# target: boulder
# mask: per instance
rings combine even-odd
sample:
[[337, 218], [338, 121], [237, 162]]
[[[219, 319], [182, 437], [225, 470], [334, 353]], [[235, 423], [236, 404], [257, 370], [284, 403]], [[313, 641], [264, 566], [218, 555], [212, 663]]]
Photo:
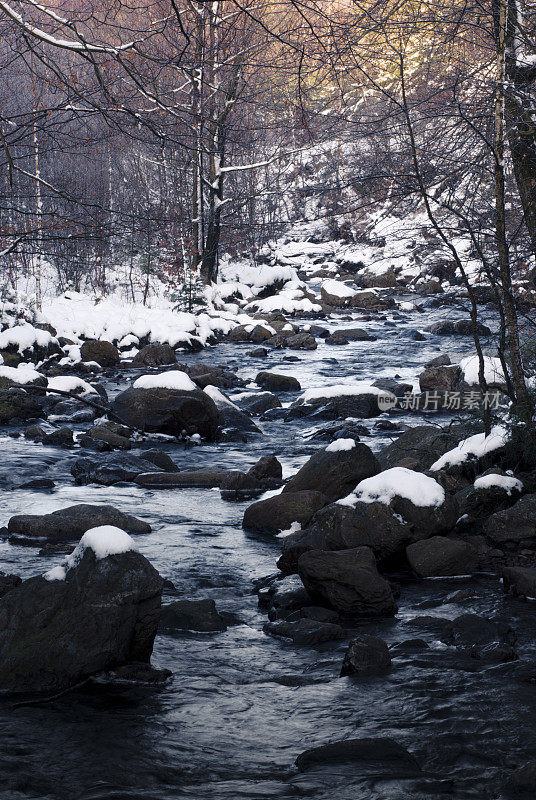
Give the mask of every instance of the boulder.
[[477, 566], [477, 555], [475, 551], [467, 542], [440, 536], [436, 536], [416, 542], [408, 546], [406, 550], [407, 558], [410, 566], [417, 575], [422, 578], [445, 576], [465, 575], [473, 572]]
[[389, 669], [391, 665], [391, 659], [388, 646], [383, 640], [377, 637], [366, 635], [356, 637], [351, 641], [345, 654], [341, 670], [341, 677], [365, 673], [375, 673], [384, 671]]
[[209, 441], [214, 440], [219, 425], [219, 413], [214, 401], [204, 392], [199, 390], [187, 391], [161, 388], [153, 389], [136, 389], [132, 388], [120, 393], [113, 402], [113, 411], [118, 419], [129, 426], [151, 433], [163, 433], [178, 437], [184, 434], [188, 436], [197, 434]]
[[110, 342], [102, 340], [88, 340], [82, 344], [80, 351], [83, 362], [97, 362], [102, 368], [114, 367], [119, 363], [120, 359], [119, 350]]
[[463, 437], [463, 433], [458, 433], [455, 428], [448, 431], [444, 431], [432, 425], [422, 425], [411, 428], [398, 437], [395, 441], [383, 449], [378, 455], [378, 460], [383, 470], [396, 466], [403, 459], [410, 458], [415, 461], [419, 469], [426, 470], [441, 456], [456, 446]]
[[502, 571], [504, 590], [512, 595], [525, 597], [536, 598], [536, 569], [525, 567], [504, 567]]
[[208, 469], [190, 470], [186, 470], [179, 472], [171, 472], [167, 473], [162, 471], [145, 473], [139, 474], [134, 480], [138, 485], [154, 489], [189, 488], [220, 488], [222, 482], [230, 471], [219, 468], [206, 468]]
[[325, 495], [315, 491], [300, 491], [302, 492], [280, 494], [254, 503], [245, 510], [243, 521], [243, 529], [253, 532], [275, 534], [288, 529], [295, 521], [305, 526], [315, 513], [326, 503]]
[[111, 449], [126, 450], [130, 450], [132, 445], [129, 438], [117, 433], [109, 428], [107, 425], [102, 424], [94, 426], [88, 430], [87, 437], [96, 441], [106, 443]]
[[517, 659], [517, 655], [513, 647], [516, 639], [515, 634], [511, 627], [503, 623], [474, 614], [463, 614], [445, 625], [440, 638], [446, 644], [455, 646], [457, 650], [466, 655], [490, 663], [503, 663]]
[[180, 472], [179, 468], [168, 454], [161, 450], [155, 449], [151, 449], [147, 450], [143, 450], [140, 455], [143, 460], [148, 461], [158, 468], [168, 472]]
[[107, 486], [120, 482], [130, 482], [140, 474], [153, 471], [155, 467], [153, 463], [143, 458], [129, 454], [103, 454], [97, 458], [93, 457], [78, 458], [72, 465], [70, 470], [76, 484], [83, 485], [90, 483], [96, 483]]
[[281, 392], [292, 392], [301, 390], [301, 386], [298, 380], [292, 376], [284, 375], [264, 371], [260, 371], [255, 378], [255, 383], [272, 392], [280, 391]]
[[73, 431], [65, 426], [61, 428], [57, 429], [48, 434], [45, 433], [41, 438], [42, 444], [47, 446], [64, 447], [69, 448], [74, 445]]
[[258, 479], [272, 479], [278, 481], [282, 481], [282, 465], [274, 454], [270, 455], [263, 456], [248, 470], [248, 474]]
[[340, 331], [350, 342], [355, 341], [375, 341], [377, 338], [364, 329], [353, 328], [349, 329], [343, 329]]
[[511, 507], [493, 514], [483, 522], [482, 533], [495, 544], [502, 545], [514, 545], [522, 542], [533, 543], [536, 538], [536, 494], [528, 494], [521, 498]]
[[345, 394], [315, 398], [306, 402], [300, 399], [292, 404], [287, 415], [289, 419], [309, 416], [319, 419], [333, 420], [337, 419], [358, 418], [364, 419], [379, 416], [386, 408], [379, 408], [377, 392], [363, 391], [354, 395]]
[[185, 366], [183, 368], [194, 383], [203, 389], [210, 385], [222, 389], [230, 389], [244, 383], [232, 372], [224, 366], [210, 365], [203, 363], [198, 363]]
[[[96, 673], [132, 662], [149, 662], [160, 613], [162, 579], [145, 557], [132, 550], [105, 555], [83, 545], [83, 541], [69, 560], [61, 578], [62, 568], [51, 571], [50, 575], [30, 578], [9, 591], [0, 601], [0, 691], [17, 692], [57, 692], [75, 685]], [[60, 579], [53, 578], [59, 571]]]
[[179, 600], [162, 607], [160, 622], [160, 629], [165, 632], [180, 631], [211, 632], [221, 632], [227, 630], [227, 625], [217, 610], [214, 600], [210, 599], [200, 600]]
[[330, 503], [349, 494], [361, 480], [377, 474], [380, 470], [379, 463], [368, 446], [357, 442], [351, 449], [331, 451], [327, 449], [320, 450], [312, 456], [290, 480], [283, 489], [283, 493], [304, 491], [308, 490], [322, 492]]
[[310, 551], [302, 554], [298, 560], [298, 573], [312, 599], [326, 602], [338, 612], [356, 617], [392, 616], [396, 610], [393, 595], [389, 584], [378, 573], [374, 556], [370, 548], [360, 547], [352, 549], [337, 551]]
[[168, 344], [152, 343], [142, 348], [134, 357], [132, 361], [132, 366], [155, 367], [167, 365], [176, 363], [176, 357], [175, 352], [172, 347]]
[[420, 769], [418, 763], [408, 751], [394, 740], [389, 738], [361, 738], [359, 739], [346, 739], [317, 747], [304, 751], [296, 760], [296, 766], [301, 772], [320, 767], [334, 767], [347, 764], [352, 766], [353, 771], [360, 775], [377, 775], [382, 781], [389, 777], [407, 777], [419, 775]]
[[269, 483], [265, 486], [262, 479], [258, 479], [248, 473], [244, 473], [238, 470], [229, 470], [220, 482], [220, 490], [223, 500], [238, 501], [251, 498], [257, 496], [268, 489], [273, 488]]
[[78, 538], [87, 531], [93, 528], [103, 526], [114, 526], [128, 532], [136, 534], [145, 534], [151, 532], [151, 526], [147, 523], [110, 505], [77, 504], [45, 515], [18, 515], [11, 517], [8, 523], [8, 530], [11, 535], [17, 535], [32, 539], [56, 542], [70, 541]]
[[273, 636], [292, 640], [293, 644], [304, 645], [315, 645], [323, 642], [344, 639], [347, 635], [344, 629], [340, 625], [303, 618], [295, 621], [286, 621], [268, 622], [263, 627], [264, 632]]
[[233, 402], [237, 405], [244, 411], [254, 416], [260, 416], [268, 410], [275, 408], [282, 408], [281, 402], [277, 396], [271, 392], [267, 391], [263, 391], [255, 394], [248, 394], [241, 398], [233, 399]]
[[0, 598], [4, 596], [9, 591], [19, 585], [23, 581], [20, 577], [14, 574], [7, 574], [3, 572], [0, 572]]
[[436, 366], [426, 369], [419, 377], [419, 384], [422, 392], [431, 391], [448, 392], [460, 390], [463, 382], [463, 373], [460, 367], [456, 366]]
[[[444, 320], [433, 324], [429, 328], [430, 332], [440, 335], [461, 335], [472, 336], [473, 334], [472, 320], [459, 320], [455, 322], [448, 320]], [[477, 334], [480, 336], [488, 336], [491, 334], [491, 330], [485, 325], [481, 323], [477, 323]]]
[[0, 425], [14, 424], [27, 422], [28, 420], [46, 416], [38, 396], [22, 389], [10, 389], [0, 390]]

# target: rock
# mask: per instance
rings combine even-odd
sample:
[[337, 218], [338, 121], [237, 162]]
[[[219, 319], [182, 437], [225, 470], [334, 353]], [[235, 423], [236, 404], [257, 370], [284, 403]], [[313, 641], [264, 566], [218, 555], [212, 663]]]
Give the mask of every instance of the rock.
[[251, 498], [257, 496], [267, 489], [272, 487], [262, 485], [262, 481], [249, 474], [244, 473], [238, 470], [229, 470], [220, 482], [220, 491], [223, 499], [229, 501], [238, 501]]
[[348, 450], [331, 451], [324, 449], [315, 453], [288, 482], [283, 489], [283, 493], [304, 491], [308, 490], [322, 492], [330, 502], [344, 497], [354, 490], [357, 484], [362, 480], [377, 474], [380, 470], [379, 463], [368, 446], [357, 442], [354, 447]]
[[132, 361], [132, 366], [156, 367], [165, 365], [176, 364], [176, 359], [175, 350], [168, 344], [152, 343], [142, 348], [134, 357]]
[[505, 789], [517, 800], [521, 800], [521, 798], [532, 799], [536, 796], [536, 760], [532, 760], [520, 767], [507, 779]]
[[29, 425], [24, 431], [24, 437], [33, 441], [41, 441], [46, 434], [46, 432], [40, 426], [36, 425]]
[[42, 576], [30, 578], [8, 592], [0, 601], [0, 690], [12, 692], [57, 692], [77, 684], [84, 679], [101, 671], [130, 662], [149, 662], [160, 613], [162, 579], [144, 556], [132, 550], [97, 559], [92, 549], [87, 548], [67, 571], [64, 580], [48, 580]]
[[167, 472], [180, 472], [179, 468], [167, 453], [161, 450], [152, 449], [142, 451], [141, 456], [142, 459], [151, 463], [161, 469]]
[[14, 574], [7, 574], [3, 572], [0, 572], [0, 599], [11, 590], [17, 586], [22, 582], [22, 579], [18, 576]]
[[385, 310], [396, 306], [395, 300], [391, 297], [383, 296], [372, 290], [357, 291], [350, 300], [350, 305], [353, 307], [371, 309], [376, 311]]
[[338, 346], [345, 345], [349, 344], [349, 340], [344, 336], [342, 332], [335, 332], [325, 339], [325, 344], [329, 345]]
[[474, 614], [463, 614], [445, 625], [440, 638], [444, 643], [455, 646], [458, 651], [473, 658], [490, 663], [503, 663], [517, 659], [517, 655], [513, 647], [515, 640], [515, 633], [508, 625]]
[[446, 366], [451, 364], [451, 358], [446, 354], [442, 354], [432, 359], [425, 364], [425, 369], [429, 369], [441, 366]]
[[107, 486], [120, 482], [131, 482], [140, 474], [154, 471], [155, 464], [143, 458], [129, 454], [110, 454], [90, 458], [86, 457], [77, 459], [72, 465], [70, 470], [76, 484], [83, 485], [90, 483], [96, 483]]
[[439, 280], [435, 279], [432, 279], [422, 284], [421, 290], [424, 294], [428, 295], [441, 294], [444, 292], [443, 288]]
[[208, 469], [190, 470], [184, 470], [180, 472], [166, 473], [162, 471], [145, 473], [138, 475], [133, 481], [141, 486], [157, 489], [184, 488], [220, 488], [222, 482], [229, 473], [228, 470], [218, 468]]
[[111, 449], [126, 450], [130, 450], [132, 445], [128, 438], [118, 434], [105, 425], [97, 425], [90, 428], [87, 434], [88, 437], [96, 441], [102, 441], [109, 445]]
[[268, 350], [264, 347], [258, 347], [248, 352], [248, 356], [252, 357], [253, 358], [266, 358], [268, 355]]
[[203, 389], [210, 385], [222, 389], [230, 389], [244, 383], [232, 372], [224, 366], [216, 366], [200, 363], [184, 366], [184, 370], [196, 385]]
[[318, 767], [333, 766], [348, 764], [361, 775], [368, 775], [372, 773], [384, 780], [388, 777], [408, 777], [418, 775], [420, 771], [418, 763], [406, 749], [390, 738], [361, 738], [359, 739], [346, 739], [310, 749], [303, 752], [296, 760], [296, 766], [302, 772]]
[[352, 329], [344, 329], [340, 332], [351, 342], [354, 341], [376, 341], [377, 337], [373, 336], [364, 329], [350, 328]]
[[255, 394], [248, 394], [247, 396], [233, 400], [241, 409], [253, 416], [257, 416], [261, 415], [270, 409], [283, 407], [281, 402], [277, 396], [271, 392], [266, 391]]
[[187, 391], [160, 388], [156, 389], [132, 389], [120, 393], [113, 402], [113, 411], [117, 418], [127, 425], [152, 433], [163, 433], [178, 437], [184, 434], [188, 436], [197, 434], [209, 441], [214, 440], [219, 425], [219, 414], [215, 403], [205, 392], [197, 390]]
[[536, 494], [527, 494], [509, 508], [492, 514], [483, 524], [482, 533], [495, 544], [503, 545], [524, 542], [531, 543], [536, 539]]
[[283, 638], [291, 639], [294, 644], [303, 645], [315, 645], [323, 642], [343, 639], [346, 635], [345, 630], [339, 625], [325, 622], [321, 622], [310, 619], [301, 619], [296, 621], [286, 621], [268, 622], [263, 626], [263, 630], [270, 635]]
[[298, 560], [298, 573], [311, 597], [327, 603], [338, 612], [356, 617], [392, 616], [396, 610], [393, 595], [390, 586], [378, 573], [374, 556], [370, 548], [360, 547], [352, 549], [337, 551], [312, 551], [302, 554]]
[[179, 600], [162, 607], [160, 622], [160, 629], [165, 632], [178, 631], [176, 630], [202, 632], [221, 632], [226, 630], [227, 626], [217, 610], [214, 600], [210, 599], [200, 600]]
[[465, 575], [473, 572], [477, 566], [477, 558], [475, 550], [465, 541], [452, 539], [441, 536], [435, 536], [428, 539], [419, 541], [408, 546], [406, 552], [410, 566], [417, 575], [422, 578], [445, 576]]
[[70, 428], [63, 427], [44, 435], [41, 439], [42, 444], [48, 446], [54, 446], [71, 448], [74, 444], [73, 432]]
[[437, 366], [425, 370], [419, 377], [419, 384], [422, 392], [431, 391], [447, 392], [460, 390], [463, 383], [463, 372], [459, 366]]
[[8, 523], [8, 532], [13, 535], [20, 535], [33, 539], [57, 542], [68, 541], [78, 538], [87, 531], [93, 528], [108, 525], [120, 528], [131, 533], [140, 534], [150, 533], [151, 529], [150, 525], [134, 516], [123, 512], [110, 505], [77, 504], [45, 515], [18, 515], [11, 517]]
[[120, 355], [118, 350], [110, 341], [88, 340], [82, 344], [80, 349], [82, 360], [86, 362], [95, 362], [104, 368], [116, 366], [120, 360]]
[[263, 456], [249, 469], [248, 474], [258, 479], [272, 479], [278, 481], [282, 481], [282, 465], [274, 454], [271, 455]]
[[378, 274], [365, 270], [358, 273], [355, 277], [356, 284], [365, 288], [394, 288], [398, 286], [397, 277], [393, 269], [389, 268], [385, 272]]
[[261, 325], [256, 325], [250, 333], [248, 338], [252, 343], [259, 344], [269, 339], [273, 336], [273, 331], [272, 331]]
[[262, 432], [247, 413], [241, 410], [225, 398], [218, 396], [219, 392], [211, 393], [207, 388], [207, 393], [211, 396], [215, 403], [219, 413], [219, 424], [224, 429], [232, 428], [239, 431], [255, 433], [262, 433]]
[[275, 580], [270, 578], [270, 583], [258, 592], [259, 603], [259, 607], [268, 609], [269, 620], [273, 620], [282, 617], [287, 617], [288, 613], [310, 605], [311, 600], [300, 579], [296, 576], [287, 576], [281, 577], [277, 574]]
[[[441, 335], [465, 335], [469, 336], [473, 335], [472, 323], [471, 320], [460, 320], [456, 322], [449, 320], [445, 320], [432, 324], [429, 329], [433, 333]], [[488, 336], [491, 334], [491, 330], [486, 326], [481, 323], [477, 323], [477, 334], [480, 336]]]
[[287, 413], [287, 418], [291, 419], [309, 416], [318, 419], [325, 419], [329, 420], [353, 418], [370, 418], [380, 415], [386, 409], [380, 409], [378, 402], [378, 393], [369, 392], [363, 392], [355, 395], [344, 395], [320, 397], [304, 402], [301, 398], [294, 402]]
[[389, 669], [391, 665], [391, 658], [387, 644], [381, 638], [366, 635], [359, 636], [351, 641], [345, 654], [340, 675], [343, 677], [358, 674], [384, 671]]
[[254, 532], [275, 534], [288, 529], [294, 521], [303, 525], [307, 524], [314, 514], [318, 510], [325, 504], [326, 499], [324, 495], [315, 491], [300, 491], [302, 492], [280, 494], [254, 503], [245, 510], [243, 521], [243, 528], [248, 531]]
[[272, 392], [278, 391], [285, 392], [301, 391], [301, 386], [298, 380], [292, 376], [284, 375], [262, 371], [257, 374], [255, 381], [256, 383]]
[[421, 425], [407, 430], [392, 443], [383, 449], [378, 455], [378, 461], [384, 470], [398, 465], [401, 460], [410, 457], [417, 463], [419, 469], [426, 470], [441, 456], [456, 446], [463, 435], [457, 433], [456, 428], [446, 432], [431, 425]]
[[29, 420], [46, 416], [37, 396], [22, 389], [15, 389], [0, 390], [0, 425], [7, 425], [11, 423], [23, 423]]
[[504, 567], [502, 571], [504, 590], [510, 594], [516, 596], [520, 596], [536, 598], [536, 569], [524, 567]]

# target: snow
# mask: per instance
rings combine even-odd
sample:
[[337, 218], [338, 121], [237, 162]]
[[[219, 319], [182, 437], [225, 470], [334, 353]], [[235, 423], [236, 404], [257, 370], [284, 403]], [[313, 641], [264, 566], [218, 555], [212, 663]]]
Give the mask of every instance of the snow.
[[333, 452], [348, 451], [354, 448], [356, 443], [354, 439], [348, 438], [340, 438], [328, 445], [325, 449], [326, 452]]
[[48, 379], [48, 389], [52, 389], [84, 395], [93, 394], [97, 394], [96, 389], [90, 384], [82, 379], [75, 376], [56, 376]]
[[352, 493], [338, 502], [342, 505], [353, 506], [358, 502], [368, 503], [379, 502], [387, 505], [397, 496], [408, 500], [418, 507], [439, 507], [445, 500], [445, 490], [433, 478], [403, 467], [394, 467], [360, 482]]
[[102, 560], [108, 556], [125, 553], [136, 549], [135, 543], [129, 534], [117, 527], [108, 525], [93, 528], [85, 532], [73, 553], [66, 557], [63, 564], [52, 569], [44, 574], [44, 578], [49, 581], [65, 580], [67, 571], [77, 566], [86, 551], [90, 548], [94, 553], [96, 560]]
[[302, 528], [301, 523], [296, 521], [290, 524], [290, 528], [279, 532], [276, 536], [276, 538], [285, 538], [290, 535], [294, 533], [299, 532]]
[[192, 391], [198, 388], [185, 372], [178, 370], [172, 370], [167, 372], [159, 374], [140, 376], [133, 384], [133, 388], [140, 389], [163, 388], [180, 390], [185, 391]]
[[474, 482], [474, 489], [487, 489], [496, 487], [504, 489], [509, 496], [515, 490], [522, 491], [523, 487], [523, 483], [518, 479], [512, 476], [492, 473], [477, 478]]
[[339, 298], [348, 298], [353, 297], [356, 293], [354, 289], [339, 281], [332, 279], [328, 279], [322, 283], [322, 288], [326, 293]]
[[395, 399], [394, 395], [377, 387], [372, 386], [366, 382], [363, 381], [352, 384], [342, 384], [308, 389], [300, 396], [299, 400], [306, 404], [318, 399], [327, 399], [344, 396], [357, 396], [365, 394], [371, 394], [376, 396], [389, 397]]
[[482, 433], [476, 434], [462, 441], [454, 448], [443, 455], [430, 467], [431, 471], [437, 471], [449, 466], [458, 465], [466, 461], [471, 458], [479, 458], [501, 447], [508, 441], [509, 437], [507, 430], [502, 426], [494, 426], [487, 437]]
[[241, 410], [237, 406], [216, 387], [212, 385], [208, 385], [202, 390], [218, 405], [226, 405], [231, 407], [237, 410]]
[[15, 368], [6, 366], [0, 366], [0, 377], [11, 379], [14, 383], [22, 385], [34, 382], [36, 380], [43, 377], [43, 375], [34, 369], [33, 365], [22, 363]]
[[56, 341], [49, 332], [35, 327], [30, 324], [24, 324], [22, 325], [17, 325], [0, 333], [0, 349], [4, 349], [10, 346], [17, 346], [19, 353], [35, 346], [47, 347], [52, 341]]
[[[484, 375], [485, 379], [488, 384], [505, 384], [505, 378], [503, 369], [499, 358], [495, 357], [484, 356]], [[464, 379], [467, 384], [472, 385], [479, 385], [479, 379], [478, 375], [479, 365], [479, 361], [477, 355], [465, 357], [459, 364], [464, 373]]]

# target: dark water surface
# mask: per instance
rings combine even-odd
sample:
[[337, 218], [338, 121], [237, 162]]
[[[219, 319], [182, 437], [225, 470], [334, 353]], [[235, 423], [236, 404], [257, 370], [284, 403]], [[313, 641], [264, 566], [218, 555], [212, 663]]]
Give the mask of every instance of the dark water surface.
[[[58, 489], [49, 494], [18, 490], [0, 492], [0, 525], [17, 513], [44, 513], [78, 502], [107, 502], [150, 521], [154, 532], [137, 538], [138, 547], [185, 598], [213, 598], [220, 610], [232, 612], [243, 622], [221, 634], [156, 637], [153, 664], [173, 670], [173, 679], [162, 690], [91, 686], [40, 707], [13, 708], [13, 700], [0, 700], [0, 798], [30, 798], [231, 800], [273, 798], [313, 798], [317, 800], [401, 800], [405, 798], [499, 798], [504, 776], [536, 755], [536, 687], [529, 680], [536, 673], [536, 605], [505, 598], [495, 577], [402, 584], [397, 617], [360, 626], [359, 630], [384, 637], [388, 643], [423, 637], [430, 649], [396, 656], [389, 674], [356, 680], [338, 677], [346, 642], [303, 648], [263, 634], [266, 617], [258, 608], [251, 581], [274, 572], [279, 541], [246, 535], [240, 527], [245, 504], [223, 503], [219, 491], [193, 490], [151, 491], [135, 487], [75, 487], [68, 470], [74, 454], [2, 435], [2, 475], [54, 478]], [[244, 355], [252, 346], [219, 345], [183, 360], [227, 364], [245, 378], [253, 379], [259, 369], [274, 369], [298, 376], [304, 388], [397, 375], [414, 380], [425, 362], [443, 350], [454, 360], [471, 351], [470, 340], [433, 337], [426, 342], [414, 342], [410, 334], [438, 319], [467, 315], [449, 310], [406, 314], [404, 321], [365, 323], [380, 339], [332, 348], [321, 343], [314, 353], [297, 352], [299, 363], [286, 362], [282, 351], [271, 352], [267, 359], [255, 360]], [[158, 444], [183, 468], [218, 466], [247, 469], [264, 453], [275, 452], [289, 475], [321, 444], [307, 441], [311, 421], [260, 423], [265, 435], [247, 444], [210, 445], [188, 449], [167, 439]], [[366, 736], [391, 737], [409, 749], [423, 767], [419, 779], [395, 780], [343, 766], [298, 773], [293, 761], [305, 749], [336, 740]], [[517, 632], [520, 661], [488, 667], [458, 654], [438, 641], [429, 617], [453, 618], [467, 611], [507, 619]], [[50, 569], [60, 558], [39, 558], [37, 550], [0, 543], [0, 569], [26, 576]], [[377, 450], [389, 441], [385, 433], [374, 433], [372, 420], [364, 422], [372, 434], [361, 439]], [[443, 601], [450, 593], [470, 585], [476, 595], [462, 604]], [[125, 385], [109, 383], [111, 393]], [[422, 424], [422, 417], [413, 417], [411, 424]], [[363, 325], [349, 322], [332, 327]]]

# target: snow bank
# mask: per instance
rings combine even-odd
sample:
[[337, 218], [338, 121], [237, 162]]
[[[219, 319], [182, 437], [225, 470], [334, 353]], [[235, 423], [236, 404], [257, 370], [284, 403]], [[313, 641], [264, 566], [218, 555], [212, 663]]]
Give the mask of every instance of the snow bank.
[[73, 553], [64, 559], [64, 564], [56, 567], [45, 573], [43, 577], [48, 581], [65, 580], [67, 571], [75, 567], [81, 560], [86, 550], [92, 549], [97, 560], [101, 560], [109, 556], [124, 553], [136, 549], [134, 540], [123, 530], [114, 526], [106, 525], [90, 529], [84, 534]]
[[331, 452], [348, 451], [354, 448], [356, 443], [354, 439], [348, 438], [340, 438], [328, 445], [325, 449], [326, 452]]
[[34, 369], [33, 365], [22, 363], [15, 368], [6, 366], [0, 366], [0, 377], [7, 378], [20, 385], [31, 383], [40, 378], [43, 378], [43, 375]]
[[254, 266], [244, 261], [224, 262], [221, 264], [220, 273], [225, 282], [234, 282], [261, 290], [266, 287], [272, 285], [277, 282], [284, 284], [290, 281], [298, 281], [297, 271], [292, 266], [270, 266], [264, 265], [258, 266]]
[[24, 324], [22, 325], [17, 325], [0, 333], [0, 349], [4, 349], [10, 346], [17, 346], [19, 353], [35, 346], [47, 347], [52, 341], [56, 341], [48, 331], [37, 328], [30, 324]]
[[173, 370], [160, 374], [140, 376], [133, 384], [133, 388], [140, 389], [163, 388], [180, 390], [185, 391], [192, 391], [198, 388], [185, 372], [178, 370]]
[[458, 465], [472, 458], [479, 458], [501, 447], [507, 442], [509, 437], [506, 429], [502, 426], [494, 426], [487, 437], [482, 433], [476, 434], [466, 439], [459, 442], [458, 446], [449, 451], [442, 456], [430, 467], [431, 471], [437, 471], [449, 466]]
[[260, 300], [254, 300], [246, 306], [246, 310], [254, 310], [263, 313], [269, 313], [277, 311], [283, 313], [319, 313], [322, 309], [320, 304], [314, 303], [308, 298], [304, 296], [302, 291], [298, 290], [291, 290], [287, 291], [283, 290], [277, 294]]
[[487, 489], [496, 487], [504, 489], [510, 496], [513, 490], [522, 491], [523, 487], [523, 483], [518, 479], [512, 476], [491, 473], [477, 478], [474, 482], [474, 489]]
[[[484, 373], [485, 379], [488, 384], [505, 384], [505, 378], [501, 363], [499, 358], [495, 357], [484, 356]], [[477, 354], [465, 358], [460, 362], [460, 366], [463, 371], [465, 382], [470, 385], [479, 385], [479, 379], [478, 374], [479, 366], [479, 362]]]
[[329, 399], [344, 396], [357, 396], [365, 394], [386, 397], [391, 397], [396, 400], [395, 396], [388, 392], [365, 382], [357, 382], [353, 384], [344, 384], [307, 389], [298, 399], [304, 403], [310, 403], [319, 399]]
[[420, 473], [401, 467], [394, 467], [360, 482], [352, 493], [338, 502], [342, 505], [353, 506], [358, 502], [368, 503], [379, 502], [387, 505], [397, 496], [408, 500], [418, 507], [439, 507], [445, 500], [445, 490], [434, 479]]
[[98, 394], [96, 390], [92, 385], [80, 378], [75, 376], [56, 376], [48, 379], [48, 389], [53, 389], [85, 395], [92, 394]]

